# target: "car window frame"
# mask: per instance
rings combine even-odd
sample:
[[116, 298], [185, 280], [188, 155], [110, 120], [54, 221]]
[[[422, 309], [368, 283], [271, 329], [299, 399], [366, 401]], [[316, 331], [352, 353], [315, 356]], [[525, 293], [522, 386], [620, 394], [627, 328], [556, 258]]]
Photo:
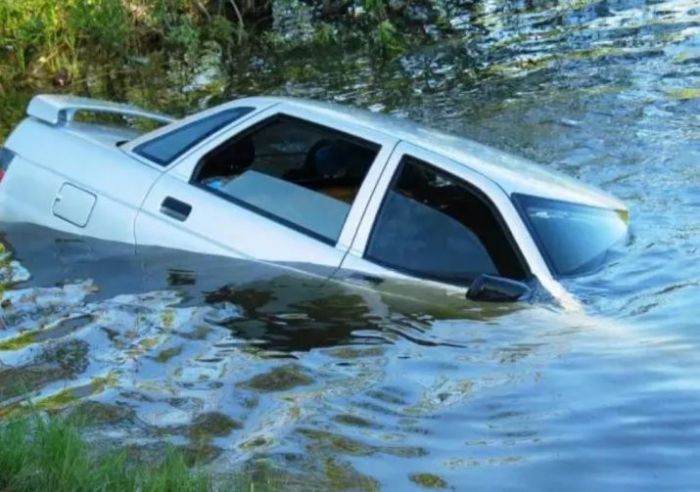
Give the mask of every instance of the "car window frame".
[[[526, 280], [531, 273], [523, 255], [508, 228], [498, 209], [486, 195], [476, 186], [428, 161], [419, 158], [409, 153], [404, 153], [401, 157], [385, 192], [375, 218], [363, 256], [366, 260], [386, 268], [398, 271], [412, 277], [446, 283], [464, 287], [469, 285], [449, 281], [438, 275], [432, 275], [388, 263], [369, 255], [369, 247], [377, 232], [380, 217], [388, 199], [390, 191], [394, 188], [407, 164], [406, 160], [411, 159], [423, 167], [454, 181], [459, 186], [479, 200], [490, 210], [504, 235], [522, 270], [525, 278], [515, 280]], [[492, 254], [482, 245], [487, 252], [492, 261], [494, 261]], [[474, 278], [478, 276], [479, 272], [474, 272]], [[473, 278], [466, 283], [472, 283]]]
[[428, 282], [451, 289], [456, 288], [461, 291], [466, 286], [428, 278], [380, 264], [365, 257], [370, 237], [382, 206], [402, 160], [405, 155], [427, 163], [442, 172], [450, 175], [480, 193], [480, 198], [490, 206], [512, 248], [515, 252], [527, 276], [534, 277], [549, 285], [553, 278], [545, 261], [535, 242], [507, 193], [493, 181], [469, 166], [467, 162], [457, 162], [447, 157], [433, 152], [411, 142], [401, 141], [396, 147], [378, 183], [352, 245], [343, 264], [343, 268], [366, 270], [374, 275], [383, 274], [398, 278]]
[[[137, 145], [132, 148], [133, 153], [154, 163], [162, 167], [166, 167], [175, 162], [183, 155], [206, 139], [238, 121], [256, 110], [257, 109], [249, 104], [248, 106], [239, 106], [227, 108], [186, 123], [150, 139]], [[168, 160], [162, 159], [152, 154], [147, 154], [143, 148], [150, 144], [158, 142], [168, 137], [173, 133], [196, 126], [202, 122], [226, 113], [231, 113], [237, 111], [241, 111], [239, 114], [221, 122], [217, 125], [201, 134], [198, 139], [194, 140], [185, 146], [181, 148]]]
[[[398, 143], [398, 139], [387, 134], [335, 117], [319, 109], [287, 102], [280, 102], [247, 118], [242, 122], [227, 131], [218, 133], [206, 142], [192, 150], [168, 171], [171, 175], [188, 183], [194, 188], [213, 195], [232, 205], [243, 208], [263, 218], [336, 249], [347, 251], [351, 245], [376, 186], [376, 182], [382, 174], [394, 149]], [[339, 238], [335, 242], [329, 241], [324, 237], [272, 214], [265, 214], [251, 206], [213, 189], [193, 182], [194, 177], [198, 171], [202, 158], [211, 151], [235, 137], [239, 137], [270, 120], [279, 116], [296, 119], [308, 124], [320, 127], [327, 131], [339, 133], [345, 138], [352, 138], [378, 146], [378, 152], [357, 194], [343, 225]]]
[[[279, 103], [269, 102], [256, 98], [248, 98], [239, 100], [211, 108], [186, 117], [142, 135], [119, 146], [119, 149], [133, 159], [162, 172], [166, 172], [177, 167], [180, 163], [188, 158], [193, 153], [221, 135], [227, 134], [257, 115], [268, 110]], [[167, 134], [214, 115], [223, 111], [234, 109], [240, 107], [250, 107], [254, 109], [213, 132], [206, 135], [179, 155], [166, 165], [162, 165], [136, 152], [137, 148], [151, 141], [161, 138]]]
[[[222, 191], [198, 182], [197, 177], [205, 164], [204, 159], [210, 152], [215, 151], [216, 146], [202, 156], [194, 169], [189, 181], [190, 185], [197, 187], [264, 217], [333, 247], [337, 244], [340, 236], [334, 240], [296, 223]], [[375, 158], [372, 165], [375, 163], [382, 149], [381, 145], [318, 123], [313, 122], [280, 112], [263, 120], [259, 121], [230, 137], [226, 142], [235, 139], [241, 139], [279, 122], [292, 122], [298, 125], [320, 130], [330, 135], [336, 135], [343, 140], [376, 152]], [[349, 208], [344, 222], [346, 221], [355, 203], [356, 196]], [[364, 177], [363, 184], [368, 177]]]
[[[618, 209], [554, 198], [545, 197], [524, 193], [514, 193], [511, 198], [515, 206], [548, 265], [553, 277], [559, 280], [563, 280], [579, 278], [591, 275], [603, 268], [606, 262], [602, 262], [595, 268], [590, 269], [584, 268], [588, 263], [593, 262], [596, 258], [591, 259], [585, 264], [580, 266], [573, 273], [560, 273], [551, 252], [545, 246], [542, 238], [531, 218], [527, 212], [528, 201], [533, 201], [537, 200], [548, 204], [554, 208], [560, 207], [566, 211], [571, 211], [571, 209], [583, 209], [587, 211], [596, 210], [607, 213], [625, 213], [625, 211]], [[611, 250], [628, 241], [630, 236], [629, 225], [627, 225], [627, 229], [626, 236], [621, 239], [607, 250], [601, 253], [603, 256], [609, 254]]]

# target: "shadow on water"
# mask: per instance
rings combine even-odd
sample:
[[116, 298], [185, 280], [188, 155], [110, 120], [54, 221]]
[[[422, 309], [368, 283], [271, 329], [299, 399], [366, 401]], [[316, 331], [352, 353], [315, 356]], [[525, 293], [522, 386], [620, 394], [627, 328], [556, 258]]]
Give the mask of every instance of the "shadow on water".
[[[405, 427], [420, 440], [420, 416], [463, 400], [479, 384], [494, 385], [494, 374], [480, 382], [476, 373], [467, 380], [445, 378], [445, 374], [460, 368], [447, 360], [422, 361], [416, 350], [443, 350], [465, 358], [494, 362], [525, 359], [540, 350], [540, 344], [529, 344], [514, 333], [500, 333], [498, 343], [481, 338], [484, 325], [519, 316], [520, 307], [477, 306], [462, 299], [456, 308], [390, 294], [362, 289], [296, 273], [278, 266], [157, 248], [141, 248], [63, 234], [29, 225], [5, 225], [3, 239], [14, 258], [10, 286], [3, 304], [6, 327], [0, 337], [0, 415], [12, 415], [28, 410], [26, 399], [31, 396], [33, 408], [53, 412], [89, 414], [92, 427], [103, 429], [104, 425], [148, 459], [169, 439], [207, 462], [239, 461], [247, 456], [265, 456], [279, 447], [297, 448], [298, 469], [322, 474], [321, 484], [335, 474], [354, 476], [357, 472], [339, 457], [385, 455], [403, 459], [427, 455], [422, 445], [394, 443]], [[401, 380], [386, 379], [385, 369], [392, 360], [416, 363], [415, 376], [428, 385], [421, 391], [406, 388]], [[364, 442], [341, 432], [360, 427], [369, 431]], [[290, 458], [276, 451], [267, 457], [275, 462]], [[435, 326], [445, 322], [443, 333], [435, 333]], [[504, 384], [510, 376], [503, 374], [497, 384]], [[357, 476], [373, 485], [373, 479]]]
[[[216, 322], [240, 338], [254, 340], [260, 346], [270, 350], [284, 352], [302, 351], [351, 343], [387, 343], [382, 333], [398, 333], [401, 323], [428, 328], [432, 320], [443, 318], [461, 318], [467, 320], [487, 320], [521, 309], [516, 304], [479, 305], [432, 288], [408, 285], [389, 281], [379, 290], [357, 287], [328, 279], [335, 270], [321, 271], [316, 269], [318, 276], [307, 275], [298, 270], [299, 265], [278, 265], [249, 260], [207, 255], [158, 247], [140, 247], [64, 233], [29, 224], [5, 224], [0, 238], [12, 255], [31, 275], [13, 287], [38, 288], [80, 280], [90, 279], [94, 287], [87, 299], [96, 303], [125, 294], [135, 295], [165, 290], [177, 293], [180, 306], [209, 306], [230, 309]], [[413, 339], [416, 343], [437, 344], [428, 340]]]

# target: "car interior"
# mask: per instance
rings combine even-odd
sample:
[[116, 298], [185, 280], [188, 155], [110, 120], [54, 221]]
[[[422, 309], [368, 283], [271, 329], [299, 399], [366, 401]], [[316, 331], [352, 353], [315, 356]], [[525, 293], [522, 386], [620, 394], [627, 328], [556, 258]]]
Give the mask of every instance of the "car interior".
[[195, 174], [194, 182], [265, 213], [332, 241], [337, 240], [351, 206], [379, 150], [378, 146], [332, 130], [289, 117], [277, 117], [266, 121], [226, 142], [203, 157]]
[[396, 177], [385, 199], [377, 218], [367, 251], [367, 257], [377, 262], [415, 275], [458, 284], [468, 284], [479, 274], [500, 275], [515, 279], [524, 279], [526, 274], [521, 262], [491, 207], [474, 191], [457, 179], [419, 160], [406, 156], [399, 167]]

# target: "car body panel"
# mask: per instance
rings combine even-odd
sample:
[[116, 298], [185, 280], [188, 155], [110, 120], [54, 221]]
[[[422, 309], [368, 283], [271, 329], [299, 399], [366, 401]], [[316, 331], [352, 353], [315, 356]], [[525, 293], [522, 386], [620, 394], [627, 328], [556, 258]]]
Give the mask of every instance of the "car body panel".
[[67, 182], [62, 185], [56, 196], [52, 210], [54, 215], [65, 220], [70, 223], [82, 228], [88, 224], [91, 215], [96, 203], [97, 199], [95, 194], [77, 187]]
[[[418, 124], [412, 121], [350, 107], [329, 103], [307, 100], [276, 97], [263, 99], [298, 107], [308, 111], [313, 111], [331, 121], [350, 123], [377, 132], [388, 134], [402, 141], [408, 142], [467, 166], [497, 182], [510, 195], [514, 193], [535, 194], [543, 197], [615, 209], [626, 209], [621, 201], [609, 194], [528, 160], [468, 139]], [[245, 104], [246, 99], [241, 99], [236, 104]]]
[[[128, 158], [118, 147], [96, 139], [92, 134], [80, 135], [74, 127], [53, 126], [31, 118], [21, 123], [8, 140], [7, 145], [17, 155], [2, 183], [0, 197], [0, 216], [7, 222], [29, 222], [66, 232], [89, 235], [101, 239], [134, 243], [133, 231], [136, 215], [149, 189], [162, 172]], [[56, 200], [61, 197], [61, 191], [67, 184], [95, 196], [95, 201], [85, 223], [75, 215], [69, 215], [77, 220], [70, 221], [54, 214]]]
[[[169, 238], [169, 244], [177, 248], [258, 259], [264, 261], [299, 265], [315, 274], [329, 275], [339, 267], [352, 241], [376, 183], [397, 141], [383, 134], [376, 134], [348, 124], [332, 125], [312, 111], [305, 111], [282, 104], [261, 111], [225, 132], [220, 132], [189, 152], [161, 177], [150, 192], [136, 221], [135, 229], [136, 241], [139, 245], [162, 245], [164, 234]], [[381, 148], [354, 201], [336, 244], [330, 245], [297, 230], [265, 217], [191, 182], [192, 175], [203, 156], [235, 135], [279, 114], [295, 117], [316, 124], [329, 127], [378, 144]], [[185, 222], [164, 215], [160, 209], [168, 196], [186, 203], [196, 204]], [[228, 228], [224, 224], [236, 224]]]
[[163, 123], [170, 123], [174, 121], [171, 117], [158, 113], [142, 109], [132, 105], [103, 101], [87, 98], [63, 95], [38, 95], [31, 100], [27, 110], [28, 116], [47, 123], [54, 125], [71, 121], [77, 112], [107, 113], [154, 120]]
[[[376, 285], [386, 279], [395, 279], [398, 283], [432, 285], [463, 294], [466, 288], [413, 277], [364, 259], [374, 222], [403, 156], [409, 155], [438, 168], [476, 188], [494, 208], [530, 274], [564, 304], [577, 304], [552, 274], [538, 246], [512, 200], [516, 193], [627, 212], [623, 203], [608, 194], [533, 163], [477, 143], [402, 120], [347, 107], [311, 101], [272, 97], [243, 98], [178, 120], [130, 106], [69, 97], [37, 96], [28, 109], [29, 116], [12, 133], [5, 146], [16, 156], [0, 185], [0, 219], [10, 222], [29, 222], [66, 232], [143, 246], [157, 246], [271, 262], [312, 274], [362, 284]], [[335, 244], [320, 240], [303, 231], [192, 181], [202, 157], [231, 138], [279, 114], [329, 128], [379, 146], [378, 153], [358, 191]], [[161, 165], [135, 152], [140, 145], [220, 111], [245, 106], [254, 110], [199, 140], [171, 162]], [[166, 125], [143, 136], [130, 129], [108, 127], [74, 121], [76, 111], [92, 111], [153, 119]], [[319, 210], [318, 217], [331, 212]]]
[[[490, 179], [466, 166], [412, 144], [401, 142], [395, 149], [377, 184], [376, 190], [365, 212], [364, 218], [359, 228], [352, 245], [336, 277], [346, 279], [351, 282], [360, 283], [373, 282], [372, 277], [381, 278], [392, 278], [405, 281], [429, 282], [424, 279], [418, 279], [395, 270], [378, 265], [364, 257], [372, 230], [386, 193], [403, 158], [409, 156], [425, 161], [451, 174], [481, 191], [498, 211], [519, 251], [523, 256], [529, 272], [549, 289], [563, 290], [552, 276], [542, 255], [528, 231], [520, 215], [504, 190]], [[466, 293], [466, 288], [434, 281], [429, 281], [437, 286]], [[364, 272], [369, 278], [354, 274], [356, 272]]]

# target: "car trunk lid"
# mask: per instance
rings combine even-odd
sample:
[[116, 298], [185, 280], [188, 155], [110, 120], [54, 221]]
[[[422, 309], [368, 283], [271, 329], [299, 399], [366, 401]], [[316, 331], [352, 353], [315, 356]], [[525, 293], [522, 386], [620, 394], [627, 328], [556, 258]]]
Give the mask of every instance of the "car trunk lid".
[[123, 142], [131, 140], [139, 136], [142, 132], [131, 128], [93, 124], [74, 122], [64, 125], [63, 130], [67, 132], [97, 144], [112, 147], [116, 146]]

